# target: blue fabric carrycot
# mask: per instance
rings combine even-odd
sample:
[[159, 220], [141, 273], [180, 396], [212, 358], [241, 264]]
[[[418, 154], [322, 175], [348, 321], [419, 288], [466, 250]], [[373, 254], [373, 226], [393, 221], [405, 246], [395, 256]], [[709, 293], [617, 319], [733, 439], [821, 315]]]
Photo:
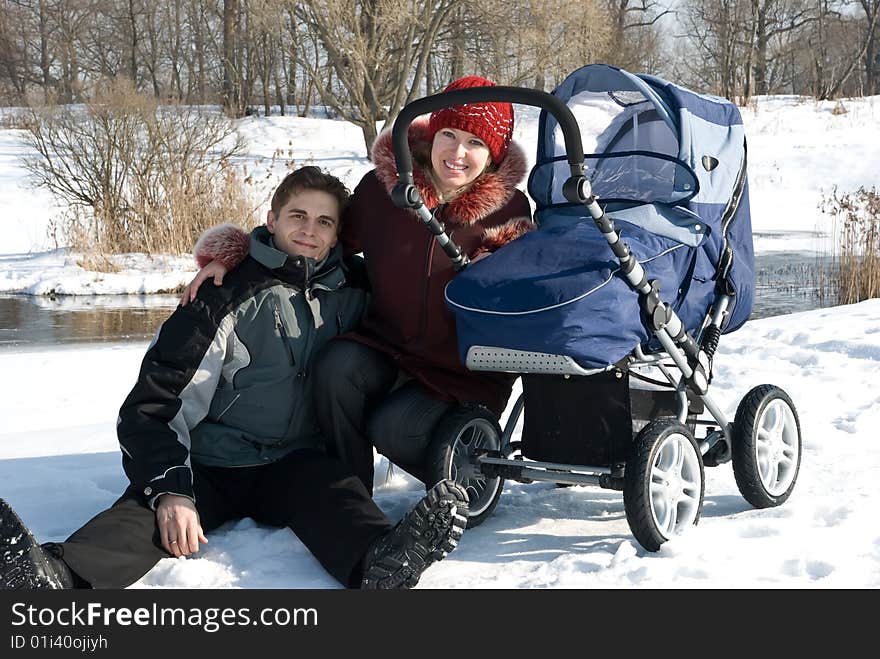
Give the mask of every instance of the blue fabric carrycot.
[[[698, 94], [653, 76], [635, 75], [608, 65], [587, 65], [574, 72], [552, 93], [567, 103], [579, 123], [585, 152], [586, 172], [594, 191], [651, 280], [660, 281], [662, 298], [671, 303], [689, 331], [698, 331], [719, 287], [733, 296], [724, 332], [739, 328], [751, 314], [754, 292], [754, 258], [746, 172], [746, 148], [742, 119], [736, 106], [724, 99]], [[656, 348], [640, 311], [637, 293], [627, 284], [608, 245], [583, 206], [571, 204], [562, 196], [562, 186], [569, 174], [561, 132], [553, 116], [543, 110], [540, 117], [537, 156], [527, 187], [535, 203], [538, 228], [469, 266], [446, 287], [446, 302], [455, 315], [462, 361], [473, 345], [571, 356], [583, 368], [603, 368], [620, 361], [638, 345], [648, 350]]]

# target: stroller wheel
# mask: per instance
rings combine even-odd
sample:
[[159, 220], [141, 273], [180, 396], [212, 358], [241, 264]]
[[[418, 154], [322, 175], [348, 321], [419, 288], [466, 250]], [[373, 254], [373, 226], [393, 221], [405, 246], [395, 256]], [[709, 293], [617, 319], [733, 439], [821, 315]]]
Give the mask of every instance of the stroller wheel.
[[452, 479], [466, 489], [469, 497], [468, 528], [476, 526], [491, 515], [499, 500], [504, 484], [504, 478], [487, 476], [480, 471], [475, 459], [479, 452], [487, 450], [499, 451], [501, 443], [501, 430], [494, 416], [485, 407], [463, 406], [453, 410], [439, 422], [433, 433], [433, 438], [428, 450], [428, 469], [429, 485], [443, 479]]
[[703, 501], [704, 489], [704, 472], [701, 454], [690, 430], [675, 419], [659, 418], [646, 425], [636, 436], [624, 476], [624, 504], [628, 523], [635, 538], [649, 551], [657, 551], [661, 545], [673, 536], [681, 534], [698, 521]]
[[787, 500], [793, 489], [798, 475], [802, 451], [801, 435], [798, 416], [791, 398], [780, 388], [773, 385], [763, 384], [749, 391], [739, 404], [734, 421], [732, 456], [734, 473], [739, 490], [745, 499], [757, 509], [778, 506]]

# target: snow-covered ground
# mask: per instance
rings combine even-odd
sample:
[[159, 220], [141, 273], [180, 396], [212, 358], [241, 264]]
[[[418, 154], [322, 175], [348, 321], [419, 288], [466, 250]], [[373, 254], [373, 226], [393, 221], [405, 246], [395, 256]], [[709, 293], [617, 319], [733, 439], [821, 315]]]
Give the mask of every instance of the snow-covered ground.
[[[420, 586], [438, 588], [556, 587], [880, 587], [880, 486], [880, 446], [876, 441], [880, 409], [880, 300], [753, 321], [721, 341], [712, 395], [731, 418], [741, 397], [755, 385], [770, 382], [786, 388], [798, 407], [804, 439], [803, 465], [795, 492], [783, 507], [757, 511], [738, 494], [730, 464], [708, 470], [703, 518], [692, 532], [667, 544], [655, 555], [642, 550], [628, 531], [621, 493], [595, 488], [508, 484], [494, 515], [481, 526], [467, 531], [458, 550], [425, 574]], [[116, 411], [135, 379], [146, 343], [24, 347], [0, 350], [0, 496], [10, 501], [41, 540], [60, 540], [114, 500], [126, 486], [115, 437]], [[880, 111], [878, 97], [844, 102], [847, 114], [832, 115], [833, 104], [776, 96], [744, 109], [749, 145], [752, 209], [758, 250], [827, 251], [830, 222], [816, 207], [834, 185], [846, 192], [875, 184], [880, 158]], [[124, 271], [113, 275], [88, 274], [45, 236], [45, 227], [58, 214], [46, 192], [30, 190], [16, 161], [23, 153], [14, 130], [0, 130], [0, 292], [138, 293], [170, 289], [188, 280], [193, 271], [186, 256], [149, 261], [141, 255], [129, 255]], [[197, 559], [162, 560], [137, 587], [331, 588], [336, 586], [289, 530], [266, 528], [244, 519], [213, 532]], [[299, 163], [313, 162], [328, 168], [353, 186], [370, 165], [360, 154], [360, 132], [352, 126], [327, 120], [273, 117], [244, 119], [240, 127], [250, 140], [249, 167], [264, 168], [277, 148]], [[377, 461], [378, 501], [391, 518], [399, 518], [421, 495], [420, 485], [397, 471], [386, 483], [387, 462]], [[535, 112], [521, 112], [516, 136], [531, 150], [536, 135]], [[284, 172], [278, 164], [265, 181], [271, 186]]]
[[[467, 531], [457, 551], [425, 573], [420, 586], [436, 588], [579, 587], [880, 587], [880, 486], [880, 449], [876, 431], [880, 423], [880, 299], [864, 303], [754, 321], [721, 342], [712, 395], [732, 418], [741, 396], [760, 383], [775, 383], [788, 391], [799, 409], [804, 442], [802, 469], [792, 497], [781, 507], [755, 511], [738, 493], [730, 464], [708, 470], [702, 520], [691, 532], [664, 545], [656, 555], [642, 550], [628, 531], [620, 492], [584, 487], [561, 489], [545, 484], [508, 484], [493, 516], [482, 525]], [[110, 505], [126, 486], [114, 433], [118, 406], [134, 381], [145, 343], [69, 349], [39, 349], [0, 353], [0, 419], [0, 495], [10, 501], [41, 540], [61, 540], [100, 510]], [[138, 583], [137, 587], [250, 588], [329, 588], [337, 586], [289, 530], [261, 527], [247, 519], [214, 531], [196, 559], [164, 559]], [[419, 484], [398, 472], [376, 492], [379, 505], [396, 520], [424, 493]], [[377, 482], [384, 483], [388, 463], [377, 462]]]

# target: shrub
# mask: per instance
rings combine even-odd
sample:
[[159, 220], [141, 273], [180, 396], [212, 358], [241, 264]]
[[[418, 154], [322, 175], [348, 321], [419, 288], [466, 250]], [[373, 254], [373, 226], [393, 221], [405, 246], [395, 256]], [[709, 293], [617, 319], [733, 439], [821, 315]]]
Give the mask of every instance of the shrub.
[[866, 189], [861, 187], [854, 193], [840, 193], [835, 189], [830, 198], [824, 200], [823, 211], [834, 215], [834, 233], [836, 237], [835, 257], [838, 282], [838, 303], [849, 304], [872, 298], [880, 297], [880, 195], [875, 188]]
[[37, 185], [47, 187], [69, 205], [60, 227], [68, 245], [79, 252], [103, 254], [142, 252], [149, 254], [189, 252], [201, 231], [222, 221], [249, 227], [254, 223], [257, 204], [251, 199], [246, 185], [229, 160], [243, 151], [244, 143], [230, 122], [219, 113], [181, 105], [161, 106], [151, 97], [138, 94], [125, 79], [113, 82], [85, 106], [55, 106], [30, 107], [27, 115], [25, 141], [38, 153], [24, 162]]

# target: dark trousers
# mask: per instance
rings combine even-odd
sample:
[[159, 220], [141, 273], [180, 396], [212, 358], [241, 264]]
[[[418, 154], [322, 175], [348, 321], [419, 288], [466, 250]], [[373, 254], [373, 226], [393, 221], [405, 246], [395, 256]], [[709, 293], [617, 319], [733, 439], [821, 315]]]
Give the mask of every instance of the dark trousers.
[[426, 482], [425, 461], [432, 431], [439, 420], [454, 405], [437, 399], [417, 380], [408, 380], [401, 384], [402, 376], [394, 361], [389, 355], [354, 341], [336, 340], [328, 344], [317, 357], [313, 371], [315, 392], [314, 397], [318, 421], [326, 442], [328, 453], [339, 459], [362, 480], [368, 491], [372, 492], [374, 467], [373, 448], [421, 480]]
[[[193, 466], [196, 506], [202, 527], [206, 533], [231, 520], [249, 517], [262, 524], [290, 528], [332, 576], [345, 586], [354, 587], [360, 583], [362, 558], [373, 541], [390, 530], [392, 525], [372, 500], [360, 480], [339, 462], [318, 451], [296, 451], [273, 464], [238, 468]], [[161, 546], [155, 515], [140, 492], [130, 487], [112, 507], [93, 518], [61, 544], [62, 558], [79, 577], [96, 588], [119, 588], [128, 586], [148, 572], [159, 560], [170, 556]]]

